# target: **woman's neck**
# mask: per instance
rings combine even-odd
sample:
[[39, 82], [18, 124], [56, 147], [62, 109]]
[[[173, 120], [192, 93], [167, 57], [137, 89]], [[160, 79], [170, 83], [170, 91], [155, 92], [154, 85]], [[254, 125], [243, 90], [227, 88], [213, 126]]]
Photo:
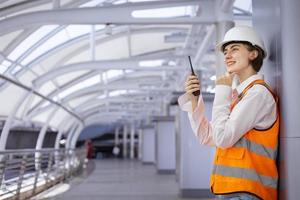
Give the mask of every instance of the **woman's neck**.
[[244, 70], [239, 73], [236, 74], [238, 75], [240, 82], [246, 81], [245, 80], [254, 75], [258, 73], [252, 68], [254, 67], [250, 66], [244, 69]]

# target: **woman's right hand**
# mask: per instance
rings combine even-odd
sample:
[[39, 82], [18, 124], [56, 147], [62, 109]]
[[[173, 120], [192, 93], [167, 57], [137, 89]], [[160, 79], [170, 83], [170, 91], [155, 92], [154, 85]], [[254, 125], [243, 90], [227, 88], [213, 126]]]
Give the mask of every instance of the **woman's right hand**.
[[185, 91], [187, 94], [189, 98], [192, 103], [193, 111], [196, 106], [198, 101], [198, 96], [193, 95], [193, 91], [194, 92], [198, 90], [200, 90], [200, 82], [197, 76], [193, 75], [189, 75], [186, 80], [185, 85]]

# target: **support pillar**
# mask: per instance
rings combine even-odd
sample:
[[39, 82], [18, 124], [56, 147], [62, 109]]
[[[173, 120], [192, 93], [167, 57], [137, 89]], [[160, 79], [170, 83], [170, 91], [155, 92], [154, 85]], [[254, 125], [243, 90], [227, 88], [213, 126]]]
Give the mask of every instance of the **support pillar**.
[[6, 120], [6, 121], [3, 128], [0, 138], [0, 151], [1, 151], [5, 150], [6, 146], [6, 144], [9, 133], [10, 128], [14, 118], [17, 112], [19, 107], [21, 107], [21, 106], [24, 101], [28, 96], [32, 92], [25, 92], [20, 98], [19, 100], [10, 114]]
[[300, 183], [300, 174], [298, 173], [300, 166], [300, 160], [298, 154], [300, 151], [300, 134], [299, 130], [300, 108], [299, 104], [300, 98], [299, 88], [300, 84], [299, 74], [300, 74], [299, 62], [300, 52], [300, 31], [299, 20], [300, 14], [299, 10], [300, 6], [300, 0], [294, 0], [285, 1], [275, 0], [253, 0], [253, 25], [263, 38], [268, 51], [268, 55], [264, 62], [262, 70], [266, 80], [273, 88], [279, 97], [280, 107], [280, 115], [279, 154], [278, 164], [279, 170], [279, 199], [298, 199], [300, 195], [299, 185]]
[[155, 141], [155, 130], [154, 126], [145, 126], [147, 127], [143, 127], [142, 140], [142, 163], [145, 164], [154, 164], [156, 159], [155, 156], [155, 146], [156, 148]]
[[[214, 148], [201, 145], [192, 130], [187, 113], [180, 110], [180, 108], [177, 108], [178, 110], [176, 117], [176, 130], [178, 142], [177, 141], [178, 146], [177, 157], [179, 159], [177, 165], [177, 174], [179, 185], [179, 190], [180, 195], [184, 198], [206, 198], [213, 197], [211, 193], [209, 188], [210, 176], [212, 170], [214, 154]], [[212, 99], [210, 103], [205, 103], [206, 109], [206, 115], [209, 119], [211, 115], [212, 103]]]
[[44, 140], [47, 130], [48, 127], [51, 119], [53, 118], [59, 107], [57, 106], [56, 105], [53, 109], [53, 110], [49, 115], [44, 125], [40, 131], [38, 137], [36, 145], [36, 150], [38, 150], [42, 149], [42, 147]]
[[142, 129], [138, 129], [138, 160], [141, 160], [142, 158], [142, 138], [143, 130]]
[[127, 156], [127, 127], [126, 123], [123, 127], [123, 158], [126, 158]]
[[134, 146], [135, 140], [134, 136], [135, 132], [135, 127], [133, 123], [131, 125], [130, 140], [130, 159], [134, 159], [135, 155], [134, 154]]
[[[216, 44], [222, 42], [225, 34], [230, 28], [234, 27], [233, 14], [233, 6], [234, 0], [216, 0], [215, 3], [215, 15], [217, 16], [216, 29]], [[216, 64], [216, 76], [218, 77], [226, 73], [226, 69], [224, 61], [224, 57], [222, 53], [218, 50], [216, 50], [216, 57], [217, 55]]]
[[[223, 41], [224, 36], [227, 31], [231, 28], [234, 27], [234, 22], [232, 21], [220, 21], [216, 23], [217, 42], [217, 44]], [[217, 55], [216, 64], [216, 76], [218, 77], [226, 73], [226, 67], [224, 61], [224, 57], [222, 53], [217, 49], [216, 50], [216, 57]]]
[[118, 126], [115, 130], [114, 141], [114, 146], [119, 146], [119, 135], [120, 129]]
[[154, 121], [156, 122], [156, 162], [157, 172], [162, 174], [166, 174], [175, 173], [176, 163], [175, 155], [176, 151], [175, 130], [174, 117], [168, 116], [161, 116], [159, 117], [155, 117]]

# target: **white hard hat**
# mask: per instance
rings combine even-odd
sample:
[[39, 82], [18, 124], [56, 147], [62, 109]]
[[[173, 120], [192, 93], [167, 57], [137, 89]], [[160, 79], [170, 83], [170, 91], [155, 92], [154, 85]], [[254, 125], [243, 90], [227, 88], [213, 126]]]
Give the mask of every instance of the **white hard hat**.
[[264, 44], [262, 40], [252, 27], [246, 26], [236, 26], [238, 27], [234, 27], [227, 31], [222, 42], [217, 45], [217, 47], [221, 52], [223, 49], [223, 45], [230, 42], [236, 42], [234, 41], [241, 42], [248, 42], [252, 44], [254, 46], [258, 46], [263, 52], [265, 58], [267, 54]]

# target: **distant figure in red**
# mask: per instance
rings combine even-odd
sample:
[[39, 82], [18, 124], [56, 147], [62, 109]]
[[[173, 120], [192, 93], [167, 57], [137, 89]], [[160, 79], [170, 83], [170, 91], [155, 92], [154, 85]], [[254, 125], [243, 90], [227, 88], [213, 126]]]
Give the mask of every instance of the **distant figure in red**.
[[93, 145], [91, 140], [87, 140], [85, 143], [85, 144], [87, 151], [87, 157], [88, 159], [92, 159], [93, 153]]

